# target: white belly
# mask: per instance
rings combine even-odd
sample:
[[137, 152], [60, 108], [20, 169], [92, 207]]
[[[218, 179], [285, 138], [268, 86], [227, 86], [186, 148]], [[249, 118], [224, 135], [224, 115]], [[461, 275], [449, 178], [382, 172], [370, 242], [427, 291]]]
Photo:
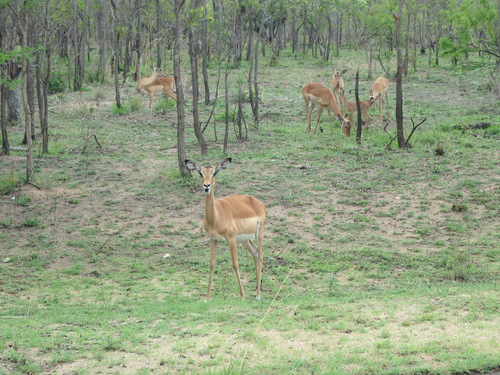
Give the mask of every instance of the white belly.
[[[255, 233], [251, 233], [253, 234], [240, 234], [236, 235], [236, 239], [237, 243], [241, 243], [245, 242], [249, 240], [253, 241], [256, 237]], [[227, 242], [227, 239], [224, 237], [212, 237], [212, 239], [218, 242]]]

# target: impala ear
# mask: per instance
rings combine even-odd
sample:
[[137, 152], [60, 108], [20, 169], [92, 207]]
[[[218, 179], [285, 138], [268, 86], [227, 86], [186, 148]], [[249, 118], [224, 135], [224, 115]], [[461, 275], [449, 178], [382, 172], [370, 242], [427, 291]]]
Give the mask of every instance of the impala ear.
[[201, 168], [194, 162], [190, 160], [186, 159], [185, 162], [186, 167], [191, 171], [196, 171], [201, 175], [202, 175], [201, 170]]
[[232, 160], [232, 158], [227, 158], [223, 160], [222, 160], [219, 164], [215, 170], [213, 174], [214, 177], [219, 171], [224, 169], [224, 170], [228, 167]]

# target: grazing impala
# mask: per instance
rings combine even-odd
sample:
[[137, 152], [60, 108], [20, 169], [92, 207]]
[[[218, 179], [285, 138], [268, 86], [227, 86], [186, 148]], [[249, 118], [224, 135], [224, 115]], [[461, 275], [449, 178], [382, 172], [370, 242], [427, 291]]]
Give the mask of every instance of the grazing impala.
[[232, 195], [222, 198], [214, 199], [215, 177], [219, 171], [226, 169], [233, 159], [227, 158], [220, 162], [217, 167], [209, 166], [201, 167], [193, 161], [185, 160], [186, 167], [191, 171], [196, 171], [201, 175], [205, 197], [204, 230], [209, 234], [211, 252], [210, 269], [207, 299], [211, 299], [212, 282], [214, 270], [217, 242], [226, 240], [229, 244], [233, 266], [239, 286], [241, 299], [245, 297], [239, 271], [237, 247], [238, 243], [243, 243], [254, 259], [256, 274], [256, 283], [255, 298], [260, 301], [261, 287], [261, 277], [263, 262], [262, 248], [264, 224], [266, 217], [266, 209], [264, 203], [250, 195]]
[[379, 120], [381, 124], [382, 122], [383, 95], [385, 96], [387, 112], [388, 118], [390, 119], [389, 107], [388, 96], [389, 82], [386, 78], [382, 77], [378, 77], [373, 84], [370, 93], [370, 100], [374, 100], [379, 99]]
[[344, 89], [344, 81], [342, 76], [347, 70], [340, 71], [342, 72], [336, 71], [335, 73], [332, 77], [331, 81], [332, 89], [338, 104], [339, 104], [341, 110], [342, 112], [342, 104], [343, 106], [341, 95], [343, 93]]
[[[328, 88], [316, 82], [312, 82], [305, 85], [302, 90], [302, 94], [305, 102], [307, 120], [308, 122], [306, 131], [311, 132], [311, 116], [315, 105], [318, 105], [318, 116], [316, 125], [314, 131], [315, 134], [321, 114], [323, 108], [328, 110], [331, 132], [333, 136], [333, 126], [331, 118], [331, 111], [333, 111], [336, 115], [341, 124], [341, 129], [346, 136], [350, 136], [350, 130], [351, 126], [348, 120], [346, 120], [339, 108], [332, 91]], [[311, 108], [309, 111], [309, 104], [311, 104]]]
[[148, 93], [150, 96], [150, 101], [149, 105], [150, 113], [150, 118], [151, 120], [152, 105], [154, 101], [154, 96], [157, 94], [164, 94], [166, 98], [167, 102], [169, 97], [177, 101], [177, 98], [174, 92], [175, 79], [165, 74], [161, 68], [151, 67], [153, 71], [152, 75], [149, 77], [141, 79], [138, 84], [138, 89], [142, 96], [144, 93]]
[[[374, 98], [371, 98], [367, 101], [360, 101], [360, 109], [362, 114], [365, 119], [365, 122], [363, 127], [366, 131], [369, 127], [370, 117], [367, 112], [374, 102]], [[354, 124], [353, 116], [354, 112], [357, 112], [357, 106], [356, 102], [348, 102], [345, 93], [342, 93], [342, 97], [344, 105], [349, 112], [349, 121]]]

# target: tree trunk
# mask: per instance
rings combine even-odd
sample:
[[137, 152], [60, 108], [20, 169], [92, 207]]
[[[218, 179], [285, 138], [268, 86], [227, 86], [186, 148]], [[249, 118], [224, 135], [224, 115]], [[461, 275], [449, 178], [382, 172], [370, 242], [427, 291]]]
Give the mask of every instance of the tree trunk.
[[0, 121], [1, 126], [2, 142], [3, 155], [10, 155], [10, 145], [8, 139], [7, 127], [6, 108], [7, 99], [6, 101], [7, 89], [6, 85], [3, 81], [0, 86], [1, 87], [0, 96], [0, 112], [1, 116]]
[[333, 32], [332, 27], [332, 22], [329, 13], [327, 13], [326, 17], [328, 24], [328, 37], [326, 51], [324, 59], [325, 61], [329, 61], [330, 52], [332, 35]]
[[157, 44], [156, 48], [157, 52], [157, 67], [161, 67], [162, 65], [162, 38], [161, 13], [161, 9], [160, 0], [156, 0], [156, 23], [157, 31], [156, 29]]
[[119, 69], [120, 53], [119, 38], [118, 23], [116, 18], [116, 14], [117, 10], [114, 0], [110, 0], [111, 5], [112, 9], [112, 19], [113, 41], [113, 65], [114, 77], [115, 95], [115, 99], [116, 105], [119, 109], [121, 106], [120, 90], [119, 79]]
[[359, 94], [359, 68], [358, 68], [356, 73], [355, 84], [355, 96], [357, 108], [357, 125], [356, 140], [358, 144], [361, 144], [362, 128], [362, 118], [360, 105]]
[[243, 16], [244, 8], [240, 3], [236, 4], [236, 0], [234, 2], [235, 10], [232, 41], [233, 41], [233, 60], [235, 68], [239, 68], [239, 64], [241, 60], [242, 52], [242, 20]]
[[185, 136], [184, 132], [185, 126], [184, 96], [181, 72], [181, 57], [180, 59], [182, 36], [183, 28], [181, 22], [181, 12], [183, 5], [184, 7], [185, 0], [174, 0], [174, 9], [176, 18], [175, 22], [174, 53], [174, 76], [176, 84], [177, 98], [177, 140], [178, 162], [180, 171], [183, 176], [188, 176], [189, 172], [185, 164], [186, 157], [185, 142]]
[[207, 65], [208, 59], [208, 30], [207, 19], [206, 0], [202, 0], [202, 5], [204, 10], [204, 14], [202, 22], [202, 42], [201, 40], [202, 48], [202, 69], [204, 85], [205, 100], [204, 102], [207, 107], [210, 103], [210, 89], [209, 82]]
[[228, 57], [226, 67], [224, 83], [225, 93], [225, 130], [223, 146], [223, 153], [226, 154], [227, 152], [228, 139], [229, 129], [229, 122], [230, 118], [229, 109], [229, 102], [228, 98], [229, 94], [228, 81], [229, 69], [230, 61], [230, 57]]
[[137, 39], [136, 37], [137, 60], [135, 76], [135, 81], [139, 81], [141, 78], [142, 53], [142, 4], [141, 0], [137, 0], [136, 6], [137, 14]]
[[[34, 67], [31, 61], [28, 60], [27, 65], [27, 91], [28, 107], [30, 111], [30, 117], [31, 139], [35, 141], [35, 125], [34, 121], [35, 103], [35, 98], [34, 91], [35, 93], [34, 71]], [[27, 144], [27, 135], [26, 132], [24, 137], [23, 144]], [[31, 45], [27, 47], [31, 47]], [[32, 38], [27, 38], [30, 39]]]
[[28, 60], [26, 54], [27, 54], [28, 38], [28, 0], [24, 0], [23, 8], [22, 21], [21, 25], [22, 49], [25, 53], [22, 59], [22, 76], [23, 80], [22, 85], [22, 90], [23, 104], [25, 115], [25, 126], [27, 146], [27, 157], [26, 180], [27, 183], [31, 183], [34, 171], [32, 149], [33, 147], [31, 133], [31, 111], [29, 106], [28, 91]]
[[403, 71], [402, 62], [401, 43], [400, 24], [401, 16], [404, 0], [399, 0], [398, 12], [397, 16], [393, 14], [396, 22], [396, 37], [397, 59], [397, 71], [396, 94], [396, 116], [397, 136], [398, 146], [401, 148], [405, 148], [408, 146], [405, 139], [404, 135], [403, 120], [403, 105], [402, 82], [402, 69]]
[[[17, 123], [21, 121], [21, 113], [20, 109], [21, 105], [21, 85], [19, 84], [14, 87], [13, 89], [9, 89], [7, 95], [8, 121], [10, 122]], [[10, 81], [16, 80], [20, 78], [22, 71], [17, 65], [17, 64], [12, 62], [8, 64], [8, 68]]]
[[411, 14], [410, 9], [408, 4], [407, 11], [408, 12], [407, 19], [406, 35], [405, 42], [405, 57], [403, 69], [404, 76], [408, 75], [409, 59], [409, 49], [410, 33], [409, 28], [410, 30]]
[[[2, 147], [4, 155], [10, 155], [10, 145], [8, 140], [7, 125], [7, 118], [6, 114], [7, 106], [7, 96], [8, 92], [6, 83], [7, 77], [5, 73], [7, 64], [2, 64], [0, 67], [0, 123], [2, 138]], [[0, 7], [0, 50], [4, 50], [6, 45], [5, 41], [6, 39], [7, 33], [5, 25], [5, 12], [3, 8], [4, 7]]]
[[[207, 156], [207, 144], [204, 138], [199, 117], [198, 103], [199, 97], [199, 89], [198, 68], [197, 64], [199, 56], [198, 45], [198, 32], [197, 27], [191, 27], [189, 34], [189, 51], [191, 70], [192, 86], [193, 120], [194, 132], [199, 142], [202, 156]], [[191, 8], [195, 14], [199, 6], [199, 0], [191, 0]]]
[[[48, 153], [48, 91], [51, 69], [51, 65], [50, 61], [51, 55], [51, 48], [50, 43], [47, 43], [49, 30], [50, 30], [49, 13], [47, 9], [43, 12], [45, 15], [44, 24], [42, 28], [43, 32], [43, 36], [40, 41], [45, 47], [45, 51], [37, 50], [36, 55], [36, 83], [39, 114], [42, 137], [42, 153]], [[46, 68], [46, 73], [41, 72], [44, 64]], [[43, 62], [45, 56], [45, 65]]]
[[98, 40], [99, 50], [99, 62], [96, 77], [97, 81], [103, 84], [106, 76], [106, 46], [107, 34], [106, 30], [107, 14], [107, 5], [104, 0], [99, 0], [99, 10], [97, 13]]

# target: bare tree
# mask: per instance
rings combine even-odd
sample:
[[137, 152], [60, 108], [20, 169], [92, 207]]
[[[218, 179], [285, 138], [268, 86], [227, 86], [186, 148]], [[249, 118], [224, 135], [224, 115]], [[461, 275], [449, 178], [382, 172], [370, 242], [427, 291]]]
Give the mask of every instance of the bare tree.
[[399, 0], [398, 7], [398, 15], [393, 14], [396, 24], [396, 38], [397, 60], [397, 67], [396, 90], [396, 119], [398, 147], [402, 148], [407, 148], [408, 146], [404, 136], [403, 119], [403, 103], [402, 82], [403, 66], [401, 48], [401, 19], [402, 9], [404, 4], [404, 0]]
[[[31, 124], [31, 111], [29, 106], [28, 93], [28, 59], [25, 52], [22, 59], [22, 79], [23, 77], [22, 88], [23, 105], [25, 116], [25, 124], [27, 151], [27, 157], [26, 180], [27, 183], [31, 183], [34, 171], [32, 150], [33, 148], [31, 133], [32, 133]], [[24, 0], [21, 18], [20, 28], [21, 36], [21, 46], [24, 52], [28, 45], [28, 36], [29, 14], [29, 0]]]
[[[2, 139], [2, 144], [3, 152], [6, 156], [10, 154], [10, 145], [8, 140], [6, 111], [7, 109], [7, 91], [8, 93], [6, 82], [7, 78], [4, 72], [5, 70], [6, 64], [2, 64], [0, 67], [0, 120]], [[6, 13], [4, 10], [4, 6], [0, 6], [0, 51], [5, 51], [5, 40], [7, 35], [6, 28]]]
[[114, 0], [110, 0], [111, 8], [111, 14], [113, 34], [113, 70], [114, 76], [115, 96], [116, 107], [121, 108], [120, 88], [119, 79], [119, 68], [120, 54], [119, 35], [116, 12], [117, 14], [117, 8]]
[[207, 19], [206, 0], [202, 0], [202, 5], [204, 12], [202, 22], [202, 35], [201, 39], [202, 51], [201, 50], [202, 58], [202, 69], [204, 85], [205, 93], [205, 106], [209, 105], [210, 101], [210, 90], [208, 78], [208, 71], [207, 67], [208, 55], [208, 37]]
[[176, 84], [177, 96], [177, 140], [178, 162], [180, 171], [183, 176], [188, 176], [189, 172], [185, 163], [186, 158], [185, 141], [185, 136], [184, 132], [185, 126], [185, 120], [184, 103], [185, 103], [181, 71], [181, 61], [180, 57], [182, 36], [183, 29], [181, 19], [181, 12], [186, 0], [174, 0], [175, 24], [174, 51], [174, 76]]
[[[204, 138], [199, 117], [198, 103], [199, 95], [198, 65], [199, 54], [198, 37], [198, 28], [196, 24], [189, 29], [189, 51], [191, 70], [192, 85], [193, 123], [194, 131], [200, 145], [201, 153], [202, 157], [207, 155], [207, 144]], [[199, 0], [191, 0], [191, 8], [194, 14], [199, 7]]]

